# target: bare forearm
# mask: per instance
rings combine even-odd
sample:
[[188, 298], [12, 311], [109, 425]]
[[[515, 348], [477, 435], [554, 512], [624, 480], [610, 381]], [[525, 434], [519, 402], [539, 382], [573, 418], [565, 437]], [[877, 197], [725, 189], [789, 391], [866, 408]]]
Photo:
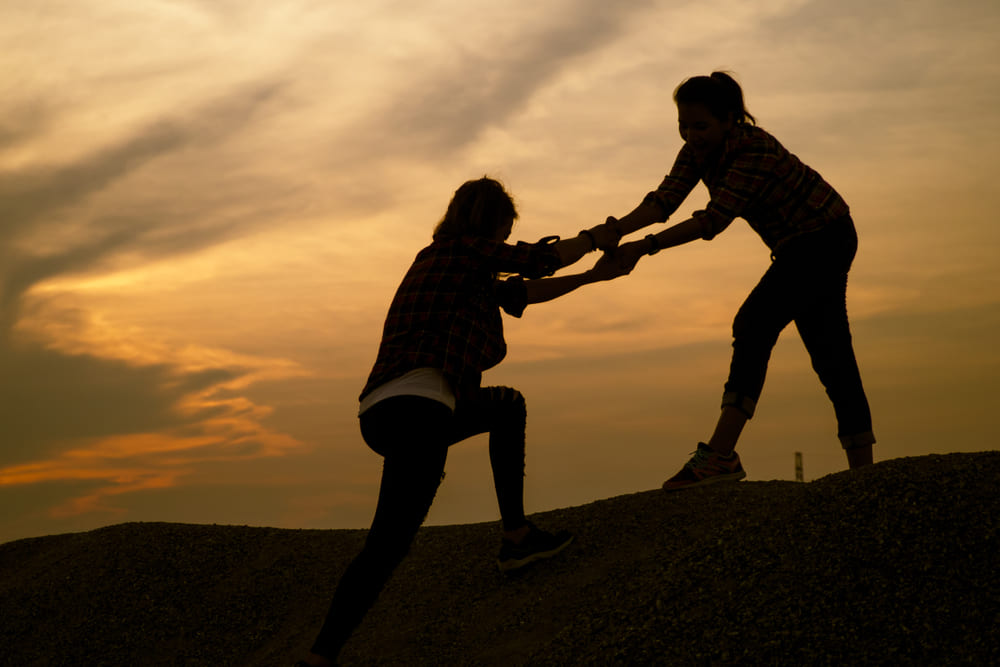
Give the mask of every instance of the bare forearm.
[[645, 203], [640, 203], [635, 209], [623, 217], [618, 219], [616, 226], [621, 235], [625, 236], [656, 222], [663, 222], [665, 219], [657, 206]]
[[565, 267], [579, 260], [582, 256], [599, 248], [606, 251], [617, 246], [621, 236], [614, 225], [606, 222], [581, 231], [576, 237], [558, 241], [554, 246], [560, 257], [561, 266]]
[[527, 304], [541, 303], [560, 297], [584, 285], [596, 281], [589, 271], [583, 273], [530, 280], [524, 282], [527, 291]]
[[558, 241], [555, 245], [555, 249], [559, 254], [561, 265], [564, 267], [574, 263], [580, 259], [586, 254], [596, 249], [593, 243], [589, 237], [581, 233], [575, 237]]
[[702, 238], [702, 226], [697, 220], [690, 218], [679, 223], [673, 225], [653, 235], [654, 239], [646, 238], [641, 241], [643, 248], [647, 253], [655, 248], [662, 249], [684, 244], [694, 240]]

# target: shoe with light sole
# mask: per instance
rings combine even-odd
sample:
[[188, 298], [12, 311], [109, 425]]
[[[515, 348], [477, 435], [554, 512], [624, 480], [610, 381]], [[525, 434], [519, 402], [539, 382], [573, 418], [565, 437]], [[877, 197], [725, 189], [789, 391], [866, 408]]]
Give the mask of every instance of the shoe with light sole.
[[565, 531], [553, 534], [538, 528], [530, 523], [531, 528], [527, 535], [521, 542], [516, 544], [507, 539], [503, 540], [497, 562], [500, 572], [507, 572], [524, 567], [535, 561], [555, 556], [568, 546], [574, 540], [573, 535]]
[[697, 448], [692, 457], [677, 474], [664, 482], [663, 489], [667, 491], [678, 490], [720, 482], [737, 481], [745, 478], [746, 474], [737, 453], [733, 452], [727, 456], [721, 455], [713, 450], [705, 443], [699, 443]]

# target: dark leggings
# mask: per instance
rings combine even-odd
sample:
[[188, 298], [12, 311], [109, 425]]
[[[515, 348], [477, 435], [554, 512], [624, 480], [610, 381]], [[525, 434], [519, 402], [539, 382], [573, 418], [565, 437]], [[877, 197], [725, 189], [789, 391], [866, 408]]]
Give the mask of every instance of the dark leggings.
[[870, 445], [875, 442], [870, 411], [853, 348], [846, 307], [846, 293], [848, 272], [857, 250], [858, 241], [853, 222], [848, 216], [820, 230], [790, 240], [777, 251], [770, 267], [742, 305], [733, 323], [733, 353], [729, 377], [725, 387], [723, 406], [736, 406], [751, 418], [761, 393], [771, 352], [781, 332], [790, 322], [794, 322], [811, 359], [812, 365], [833, 404], [838, 424], [838, 434], [845, 449]]
[[398, 396], [381, 401], [361, 415], [361, 430], [366, 443], [384, 458], [380, 490], [374, 517], [363, 549], [348, 566], [337, 587], [325, 621], [311, 651], [333, 661], [356, 627], [373, 604], [394, 570], [405, 556], [431, 505], [443, 475], [448, 446], [477, 434], [489, 432], [489, 455], [504, 530], [515, 530], [526, 524], [523, 506], [526, 407], [523, 397], [517, 390], [506, 387], [487, 387], [458, 402], [454, 413], [445, 405], [435, 400], [414, 396]]

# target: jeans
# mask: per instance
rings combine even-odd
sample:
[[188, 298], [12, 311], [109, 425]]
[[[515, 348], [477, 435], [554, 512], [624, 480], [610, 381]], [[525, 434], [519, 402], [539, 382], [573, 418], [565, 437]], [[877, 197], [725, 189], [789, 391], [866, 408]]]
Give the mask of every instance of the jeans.
[[526, 408], [523, 396], [516, 390], [506, 387], [486, 387], [478, 390], [472, 397], [459, 399], [454, 413], [441, 402], [417, 396], [396, 396], [379, 402], [361, 415], [361, 430], [366, 443], [384, 459], [379, 495], [373, 521], [362, 550], [348, 566], [337, 587], [325, 621], [311, 651], [333, 661], [378, 596], [394, 570], [405, 556], [431, 505], [443, 475], [448, 446], [480, 433], [489, 432], [489, 454], [504, 530], [516, 530], [526, 523], [523, 504]]
[[869, 405], [863, 387], [852, 343], [846, 307], [847, 275], [859, 245], [853, 221], [846, 217], [820, 230], [791, 239], [781, 246], [772, 257], [772, 264], [740, 308], [733, 322], [733, 355], [721, 405], [736, 407], [752, 418], [761, 393], [771, 352], [781, 332], [790, 322], [794, 322], [810, 357], [812, 365], [833, 404], [838, 424], [838, 436], [845, 449], [868, 446], [875, 442]]

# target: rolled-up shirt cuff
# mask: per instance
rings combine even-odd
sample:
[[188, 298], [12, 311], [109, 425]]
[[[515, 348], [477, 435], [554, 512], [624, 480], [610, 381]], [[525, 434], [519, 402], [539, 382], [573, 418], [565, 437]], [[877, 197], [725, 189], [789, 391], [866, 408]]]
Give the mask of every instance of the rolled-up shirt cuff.
[[524, 283], [524, 279], [520, 276], [512, 276], [496, 284], [496, 295], [497, 301], [501, 308], [511, 316], [520, 318], [527, 306], [527, 288]]

